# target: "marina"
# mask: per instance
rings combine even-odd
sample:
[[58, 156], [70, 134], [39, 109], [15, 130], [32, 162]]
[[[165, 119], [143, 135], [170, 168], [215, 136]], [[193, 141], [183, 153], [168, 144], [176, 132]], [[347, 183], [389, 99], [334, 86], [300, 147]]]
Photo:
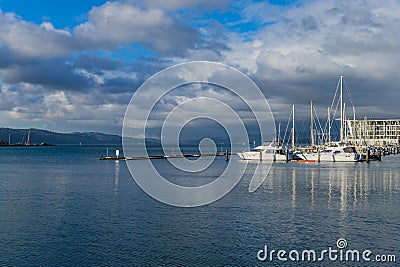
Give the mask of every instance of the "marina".
[[[259, 146], [255, 148], [255, 151], [247, 152], [230, 152], [208, 153], [202, 154], [194, 153], [178, 155], [174, 154], [170, 155], [134, 156], [134, 157], [105, 156], [101, 155], [98, 160], [108, 161], [146, 160], [176, 158], [189, 158], [212, 157], [218, 157], [225, 156], [226, 160], [229, 160], [229, 156], [237, 154], [241, 160], [245, 160], [260, 161], [265, 160], [287, 162], [366, 162], [373, 161], [375, 160], [380, 161], [384, 156], [400, 154], [400, 146], [377, 147], [371, 148], [364, 153], [362, 157], [358, 157], [359, 155], [352, 149], [355, 147], [347, 147], [333, 146], [324, 151], [316, 152], [296, 152], [294, 153], [288, 150], [284, 150], [281, 148], [270, 145], [266, 146]], [[343, 155], [339, 155], [338, 151], [342, 150], [346, 150], [351, 148], [351, 153]], [[356, 158], [353, 158], [346, 160], [346, 157], [351, 157], [348, 155], [352, 155]]]
[[[176, 158], [185, 158], [216, 157], [225, 156], [228, 161], [230, 155], [236, 154], [241, 160], [260, 161], [301, 162], [360, 162], [381, 161], [383, 156], [396, 154], [400, 153], [400, 120], [392, 119], [356, 119], [356, 109], [353, 105], [353, 119], [349, 119], [346, 113], [346, 104], [344, 100], [344, 90], [349, 94], [349, 90], [344, 83], [344, 78], [341, 74], [339, 78], [335, 93], [331, 104], [328, 108], [327, 120], [325, 125], [318, 120], [318, 115], [312, 101], [310, 101], [310, 144], [306, 146], [300, 146], [296, 145], [295, 139], [296, 132], [295, 125], [295, 105], [293, 105], [291, 110], [283, 139], [281, 136], [281, 128], [279, 123], [276, 139], [273, 141], [263, 143], [257, 146], [254, 143], [254, 149], [249, 151], [228, 151], [212, 153], [196, 153], [164, 154], [133, 156], [131, 155], [119, 156], [119, 149], [114, 156], [109, 156], [107, 151], [106, 156], [101, 155], [98, 159], [103, 161], [112, 160], [112, 161], [119, 160], [123, 161], [132, 160], [146, 160]], [[333, 129], [338, 128], [337, 141], [332, 141]], [[285, 144], [287, 134], [289, 137]], [[353, 104], [353, 100], [349, 100]]]
[[[356, 113], [354, 104], [352, 108], [353, 112], [353, 119], [348, 119], [346, 113], [346, 104], [344, 101], [344, 90], [346, 89], [349, 95], [349, 89], [345, 86], [342, 74], [339, 79], [332, 103], [328, 108], [327, 122], [323, 128], [319, 120], [315, 121], [314, 115], [316, 112], [312, 100], [310, 103], [310, 142], [309, 146], [295, 146], [295, 107], [293, 104], [292, 109], [288, 122], [292, 121], [291, 136], [291, 147], [288, 141], [285, 147], [281, 145], [280, 124], [276, 142], [267, 143], [257, 147], [252, 151], [246, 151], [237, 153], [241, 159], [248, 160], [259, 160], [313, 162], [355, 162], [376, 160], [380, 161], [384, 155], [397, 154], [400, 152], [400, 120], [392, 119], [368, 120], [365, 118], [362, 120], [356, 118]], [[339, 121], [339, 141], [331, 141], [332, 129], [335, 125], [335, 121]], [[285, 138], [287, 133], [288, 127], [286, 127]], [[339, 113], [339, 118], [336, 117], [336, 113]], [[316, 113], [315, 117], [319, 118]]]

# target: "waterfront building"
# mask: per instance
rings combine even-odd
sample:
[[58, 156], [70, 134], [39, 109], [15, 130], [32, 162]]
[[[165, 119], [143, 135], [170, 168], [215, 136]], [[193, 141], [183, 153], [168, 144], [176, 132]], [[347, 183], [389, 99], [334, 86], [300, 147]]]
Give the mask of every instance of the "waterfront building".
[[347, 140], [351, 143], [358, 146], [375, 146], [400, 145], [400, 119], [366, 119], [350, 119], [346, 120], [347, 126]]

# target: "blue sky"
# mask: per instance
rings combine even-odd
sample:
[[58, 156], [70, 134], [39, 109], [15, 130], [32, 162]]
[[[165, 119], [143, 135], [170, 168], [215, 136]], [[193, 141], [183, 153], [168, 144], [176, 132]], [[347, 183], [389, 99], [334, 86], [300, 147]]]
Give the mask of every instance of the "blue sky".
[[81, 131], [99, 131], [109, 133], [120, 133], [124, 114], [130, 98], [143, 81], [158, 71], [175, 64], [195, 60], [209, 60], [234, 66], [245, 73], [255, 81], [268, 99], [276, 119], [284, 121], [289, 116], [291, 103], [297, 106], [299, 119], [307, 120], [309, 100], [313, 99], [322, 115], [332, 99], [339, 75], [343, 74], [351, 91], [359, 117], [399, 117], [400, 78], [397, 73], [400, 62], [400, 24], [398, 20], [400, 5], [399, 1], [387, 1], [383, 3], [377, 0], [355, 1], [316, 0], [308, 1], [228, 1], [195, 0], [189, 1], [134, 0], [98, 1], [0, 0], [0, 127], [35, 127], [64, 132]]
[[71, 28], [87, 19], [87, 12], [94, 6], [99, 6], [105, 3], [107, 1], [99, 0], [81, 1], [77, 0], [65, 1], [38, 0], [34, 1], [15, 0], [1, 0], [0, 5], [3, 12], [14, 12], [25, 20], [39, 24], [45, 21], [51, 21], [56, 28]]

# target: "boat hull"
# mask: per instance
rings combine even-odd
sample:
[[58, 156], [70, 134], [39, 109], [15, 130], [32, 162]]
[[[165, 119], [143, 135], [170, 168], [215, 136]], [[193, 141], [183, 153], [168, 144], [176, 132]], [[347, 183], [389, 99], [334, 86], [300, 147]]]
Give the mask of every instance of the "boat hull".
[[302, 159], [310, 161], [331, 162], [356, 162], [360, 160], [359, 154], [355, 153], [337, 153], [339, 154], [331, 153], [320, 153], [320, 154], [319, 158], [317, 152], [313, 153], [303, 153], [298, 155], [302, 158]]
[[274, 154], [264, 153], [260, 152], [246, 151], [248, 152], [243, 152], [237, 153], [240, 158], [244, 160], [248, 160], [271, 161], [275, 161], [276, 159], [276, 155]]
[[242, 159], [245, 160], [249, 160], [268, 161], [289, 161], [293, 159], [293, 155], [289, 154], [287, 160], [286, 155], [280, 154], [276, 154], [260, 152], [250, 151], [246, 151], [248, 152], [241, 152], [236, 154]]

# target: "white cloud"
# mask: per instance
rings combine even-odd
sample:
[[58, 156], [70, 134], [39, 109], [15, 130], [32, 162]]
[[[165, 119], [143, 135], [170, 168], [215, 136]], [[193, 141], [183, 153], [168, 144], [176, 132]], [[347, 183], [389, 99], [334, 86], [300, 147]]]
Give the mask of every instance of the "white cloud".
[[73, 112], [75, 108], [70, 102], [63, 91], [62, 91], [51, 94], [47, 95], [46, 95], [43, 100], [44, 112], [45, 113], [43, 117], [47, 119], [57, 118], [61, 118], [70, 117], [67, 113], [69, 113]]
[[[3, 59], [8, 57], [26, 60], [37, 57], [48, 58], [67, 54], [71, 51], [68, 45], [71, 41], [71, 37], [69, 32], [62, 30], [56, 30], [51, 23], [48, 22], [41, 25], [30, 23], [23, 20], [15, 14], [11, 13], [2, 13], [0, 9], [0, 55], [2, 55]], [[0, 64], [0, 66], [5, 63], [4, 62]], [[12, 53], [8, 55], [7, 53]]]
[[70, 32], [65, 30], [55, 29], [53, 25], [51, 24], [53, 23], [48, 22], [44, 22], [40, 24], [40, 28], [41, 27], [45, 29], [50, 32], [54, 32], [58, 34], [61, 34], [67, 36], [71, 36]]
[[105, 48], [116, 47], [134, 42], [136, 42], [150, 49], [154, 49], [159, 52], [181, 52], [188, 48], [192, 47], [198, 40], [198, 34], [195, 30], [176, 20], [161, 9], [155, 8], [144, 9], [130, 4], [117, 2], [109, 2], [99, 7], [94, 7], [89, 13], [89, 21], [75, 27], [74, 31], [77, 38], [82, 42], [82, 46], [89, 44], [96, 47]]

